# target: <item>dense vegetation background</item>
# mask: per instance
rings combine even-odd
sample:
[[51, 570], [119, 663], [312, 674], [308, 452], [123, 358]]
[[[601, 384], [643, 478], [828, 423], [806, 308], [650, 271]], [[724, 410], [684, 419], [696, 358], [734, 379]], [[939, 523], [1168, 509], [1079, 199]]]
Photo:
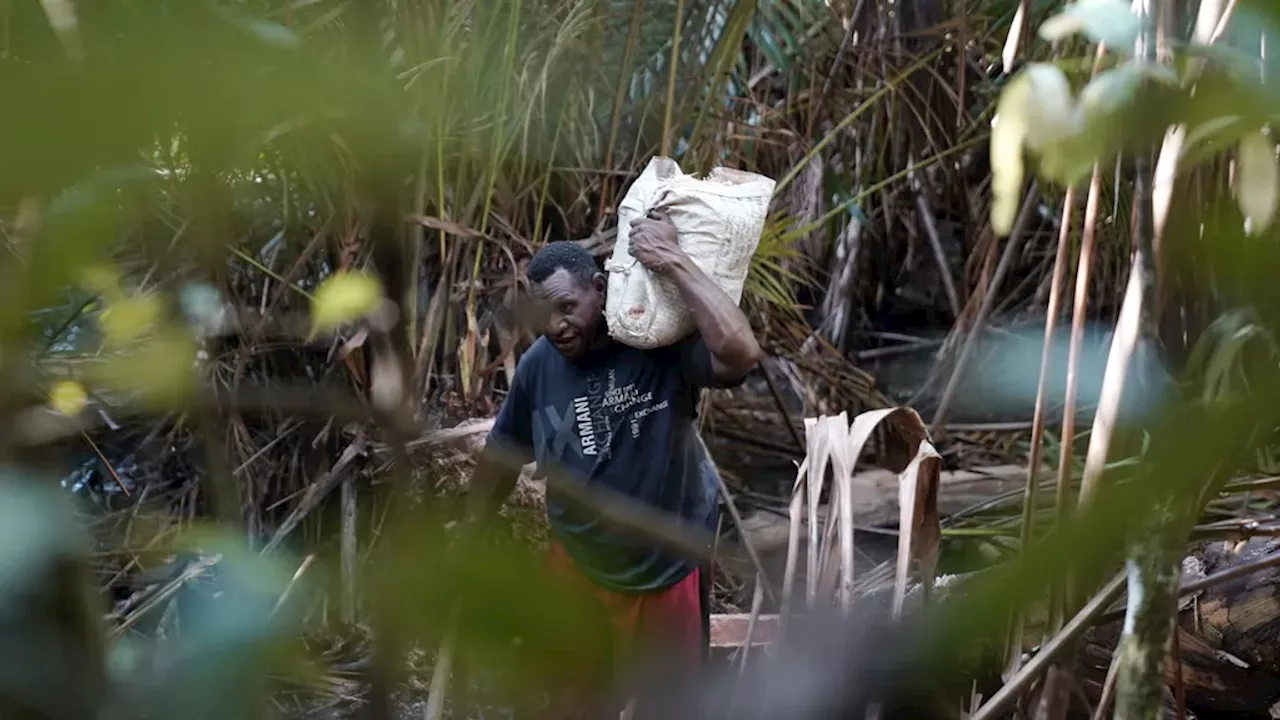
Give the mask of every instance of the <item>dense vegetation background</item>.
[[[540, 243], [565, 237], [607, 256], [616, 202], [651, 155], [675, 156], [687, 172], [730, 164], [777, 178], [778, 190], [743, 301], [770, 356], [745, 389], [706, 397], [703, 428], [735, 499], [748, 516], [789, 515], [797, 461], [816, 458], [802, 418], [910, 404], [919, 412], [947, 469], [1015, 463], [1026, 487], [983, 498], [942, 520], [942, 571], [960, 573], [963, 590], [911, 613], [913, 634], [876, 674], [827, 644], [814, 672], [853, 693], [811, 692], [785, 716], [819, 715], [877, 698], [889, 714], [1059, 717], [1094, 710], [1129, 719], [1187, 712], [1265, 714], [1280, 697], [1280, 658], [1258, 649], [1233, 676], [1221, 656], [1268, 644], [1278, 612], [1204, 642], [1200, 610], [1172, 638], [1184, 555], [1210, 569], [1273, 562], [1277, 349], [1275, 94], [1275, 7], [1251, 0], [1049, 2], [710, 0], [275, 0], [258, 2], [0, 1], [0, 423], [0, 534], [0, 714], [16, 717], [258, 717], [346, 711], [390, 718], [421, 697], [441, 639], [462, 649], [456, 708], [520, 705], [536, 695], [549, 652], [566, 668], [593, 632], [565, 594], [537, 573], [538, 483], [523, 486], [514, 520], [485, 542], [450, 540], [457, 491], [482, 425], [454, 426], [493, 413], [529, 335], [520, 321], [521, 266]], [[754, 590], [781, 584], [753, 551], [729, 560], [751, 534], [726, 520], [717, 607], [746, 610]], [[709, 685], [727, 715], [781, 716], [768, 683]], [[893, 583], [886, 556], [835, 573], [869, 599]], [[1128, 585], [1129, 604], [1112, 637], [1090, 629]], [[675, 544], [706, 545], [620, 507], [616, 514]], [[887, 466], [900, 426], [888, 425], [865, 460]], [[1089, 679], [1087, 649], [1102, 646], [1102, 678]], [[1242, 601], [1268, 597], [1277, 579], [1267, 574]], [[781, 674], [784, 650], [752, 671]], [[710, 711], [676, 692], [692, 718]], [[1204, 560], [1226, 538], [1235, 552]], [[813, 615], [833, 597], [807, 597]]]

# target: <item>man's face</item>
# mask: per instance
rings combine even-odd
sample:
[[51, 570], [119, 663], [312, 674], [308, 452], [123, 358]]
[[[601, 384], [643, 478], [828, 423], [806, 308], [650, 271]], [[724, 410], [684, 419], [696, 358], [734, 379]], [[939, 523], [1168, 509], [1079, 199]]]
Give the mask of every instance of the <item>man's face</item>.
[[541, 282], [532, 285], [530, 295], [534, 304], [536, 321], [542, 332], [559, 352], [570, 359], [580, 358], [594, 345], [599, 333], [604, 302], [604, 276], [598, 273], [590, 280], [584, 280], [561, 268]]

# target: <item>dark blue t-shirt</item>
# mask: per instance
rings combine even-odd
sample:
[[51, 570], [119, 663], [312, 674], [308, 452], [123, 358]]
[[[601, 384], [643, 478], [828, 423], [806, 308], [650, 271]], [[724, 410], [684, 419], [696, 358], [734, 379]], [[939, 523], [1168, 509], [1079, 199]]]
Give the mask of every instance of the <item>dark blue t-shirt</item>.
[[[570, 479], [615, 490], [703, 529], [715, 530], [718, 492], [715, 472], [694, 424], [700, 388], [717, 386], [709, 352], [697, 333], [675, 346], [645, 351], [614, 342], [574, 362], [566, 358], [545, 338], [539, 338], [520, 359], [510, 389], [487, 440], [527, 461], [536, 461], [541, 471], [554, 467]], [[695, 564], [613, 527], [587, 509], [561, 501], [548, 492], [548, 516], [553, 533], [582, 572], [601, 585], [617, 590], [642, 592], [665, 588], [685, 578]]]

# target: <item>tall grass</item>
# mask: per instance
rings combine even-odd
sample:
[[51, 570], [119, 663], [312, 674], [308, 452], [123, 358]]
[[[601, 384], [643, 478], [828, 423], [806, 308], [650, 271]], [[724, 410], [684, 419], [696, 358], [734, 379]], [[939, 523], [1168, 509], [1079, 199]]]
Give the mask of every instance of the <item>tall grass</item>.
[[[1097, 427], [1087, 472], [1092, 504], [1075, 513], [1040, 511], [1035, 469], [1023, 505], [1024, 547], [941, 614], [936, 637], [956, 648], [1003, 631], [1010, 607], [1042, 602], [1056, 586], [1063, 622], [1084, 600], [1060, 591], [1069, 575], [1082, 592], [1110, 573], [1134, 528], [1153, 528], [1145, 566], [1165, 591], [1149, 625], [1158, 628], [1170, 595], [1164, 570], [1192, 534], [1224, 532], [1201, 519], [1247, 485], [1225, 484], [1271, 450], [1275, 320], [1272, 246], [1242, 238], [1228, 183], [1244, 190], [1228, 151], [1274, 114], [1264, 77], [1215, 55], [1177, 84], [1153, 80], [1090, 142], [1067, 147], [1100, 168], [1084, 219], [1060, 205], [1066, 179], [1040, 163], [1042, 194], [1029, 200], [1023, 244], [1002, 243], [991, 214], [987, 136], [1002, 78], [993, 68], [1014, 9], [998, 4], [870, 3], [815, 4], [782, 0], [422, 0], [367, 4], [328, 0], [209, 4], [53, 1], [0, 4], [0, 205], [7, 256], [0, 263], [0, 447], [12, 539], [0, 561], [13, 571], [13, 647], [51, 646], [49, 656], [5, 670], [0, 710], [82, 718], [104, 704], [137, 702], [177, 717], [196, 703], [218, 718], [263, 712], [268, 670], [315, 687], [336, 680], [298, 647], [303, 618], [374, 619], [381, 643], [435, 645], [463, 587], [480, 598], [460, 634], [518, 697], [536, 666], [509, 653], [515, 627], [540, 648], [589, 637], [575, 605], [508, 546], [476, 546], [471, 564], [442, 555], [449, 509], [428, 500], [420, 513], [405, 498], [447, 478], [451, 466], [414, 454], [456, 442], [456, 435], [419, 435], [462, 416], [488, 412], [524, 341], [516, 317], [522, 262], [546, 240], [568, 236], [607, 252], [614, 202], [650, 154], [669, 151], [689, 170], [732, 164], [784, 179], [749, 279], [746, 303], [763, 336], [841, 403], [887, 404], [845, 354], [914, 287], [931, 291], [915, 302], [953, 328], [931, 373], [944, 380], [970, 332], [1020, 312], [1034, 315], [1069, 269], [1050, 250], [1087, 232], [1095, 255], [1078, 260], [1074, 304], [1105, 320], [1129, 302], [1121, 349], [1150, 336], [1189, 362], [1181, 382], [1204, 391], [1143, 427]], [[1179, 123], [1200, 130], [1170, 184], [1198, 201], [1169, 209], [1159, 253], [1131, 267], [1128, 213], [1150, 206], [1149, 166], [1128, 162]], [[339, 271], [375, 270], [399, 313], [374, 310], [340, 330], [307, 336], [317, 287]], [[400, 669], [394, 652], [375, 661], [365, 683], [383, 712]], [[1154, 673], [1127, 669], [1123, 707], [1146, 713]], [[45, 407], [56, 382], [70, 378], [88, 392], [82, 406], [63, 412]], [[1136, 313], [1119, 276], [1152, 277], [1154, 303]], [[1079, 462], [1067, 432], [1060, 453], [1064, 499]], [[47, 492], [72, 465], [76, 507]], [[1127, 386], [1117, 369], [1104, 399], [1107, 420]], [[105, 631], [92, 576], [111, 605]], [[1061, 64], [1081, 83], [1088, 58]], [[1047, 44], [1023, 42], [1027, 59], [1047, 55]], [[324, 597], [346, 598], [343, 613], [326, 612]], [[1242, 311], [1201, 334], [1223, 308]], [[1017, 511], [985, 524], [1014, 528]], [[1025, 674], [998, 701], [1022, 693]], [[1032, 629], [1006, 644], [1024, 650]]]

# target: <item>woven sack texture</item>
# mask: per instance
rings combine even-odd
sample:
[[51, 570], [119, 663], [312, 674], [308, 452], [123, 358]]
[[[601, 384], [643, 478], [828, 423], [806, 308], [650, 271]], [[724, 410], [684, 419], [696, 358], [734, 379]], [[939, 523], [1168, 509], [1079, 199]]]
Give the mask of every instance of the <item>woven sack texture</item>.
[[666, 211], [677, 229], [679, 244], [692, 261], [736, 302], [740, 301], [751, 258], [758, 247], [775, 181], [762, 175], [725, 168], [716, 168], [703, 179], [683, 173], [676, 162], [666, 157], [654, 157], [628, 190], [618, 209], [618, 231], [612, 256], [604, 265], [609, 277], [605, 313], [610, 335], [619, 342], [644, 350], [670, 345], [686, 337], [696, 328], [676, 286], [669, 279], [649, 273], [630, 253], [630, 223], [656, 209]]

